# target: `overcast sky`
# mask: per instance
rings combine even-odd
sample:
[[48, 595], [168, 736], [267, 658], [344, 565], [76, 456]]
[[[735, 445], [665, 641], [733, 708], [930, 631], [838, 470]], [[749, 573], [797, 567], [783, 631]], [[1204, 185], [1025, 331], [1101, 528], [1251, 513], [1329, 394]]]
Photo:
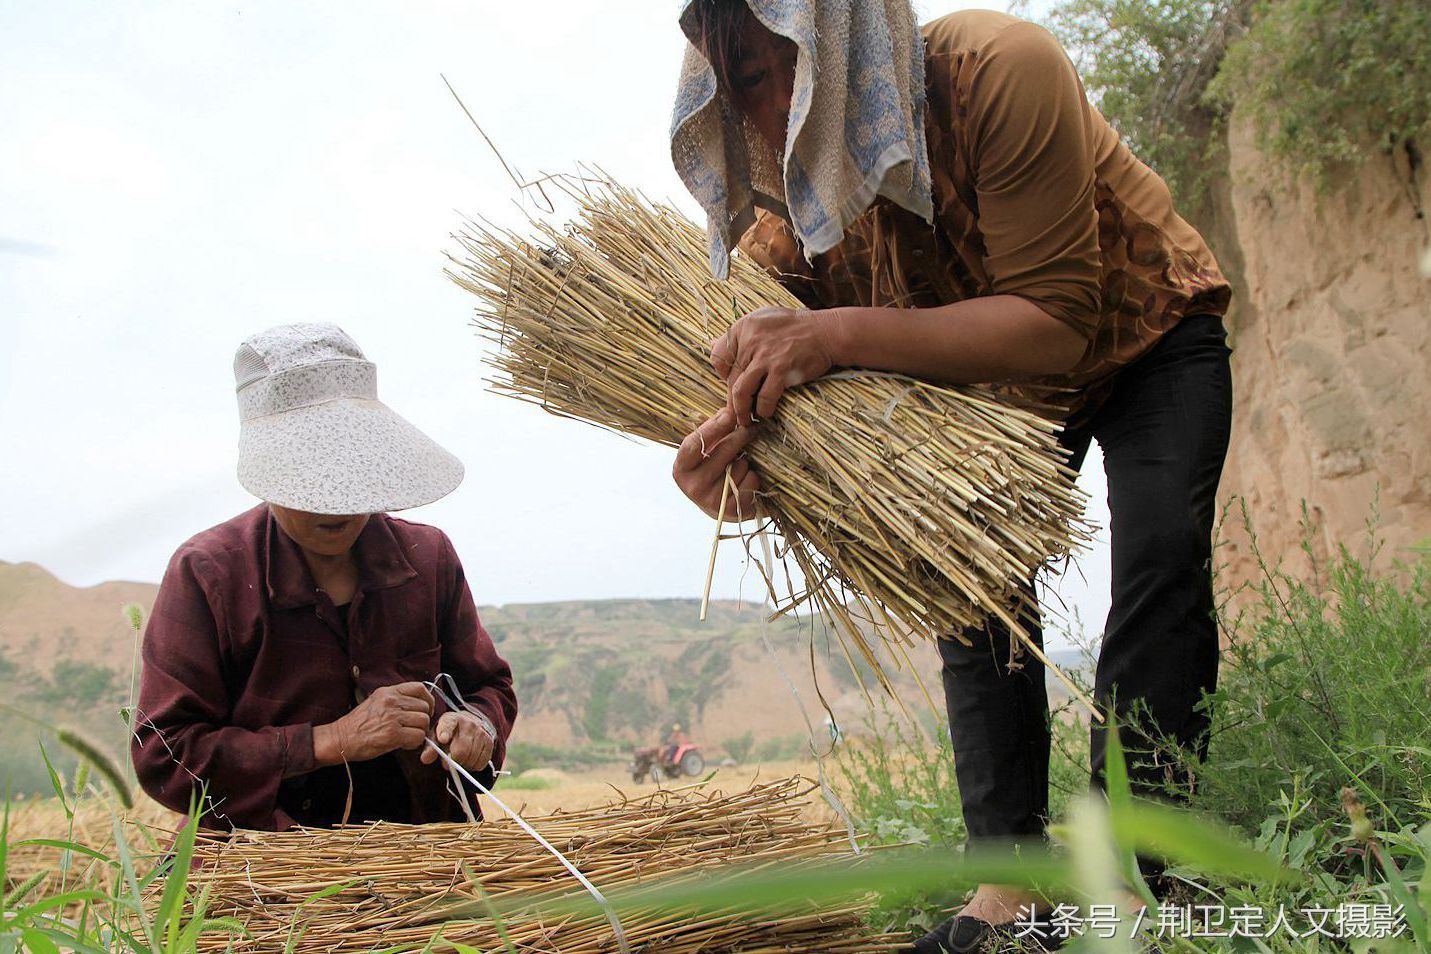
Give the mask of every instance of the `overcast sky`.
[[[699, 595], [712, 529], [669, 480], [671, 453], [566, 421], [483, 391], [482, 349], [467, 324], [474, 302], [442, 276], [442, 253], [465, 214], [518, 222], [515, 190], [442, 85], [444, 72], [509, 160], [529, 175], [595, 161], [626, 183], [695, 211], [671, 168], [665, 132], [682, 45], [671, 0], [374, 3], [8, 2], [0, 10], [0, 487], [8, 511], [0, 529], [0, 560], [39, 562], [73, 585], [115, 578], [158, 581], [169, 555], [187, 537], [254, 504], [233, 477], [237, 422], [230, 361], [244, 336], [279, 322], [323, 320], [340, 323], [379, 365], [382, 398], [465, 460], [467, 480], [453, 496], [406, 515], [445, 528], [457, 545], [480, 603]], [[1107, 609], [1106, 545], [1083, 558], [1062, 592], [1096, 633]], [[759, 596], [732, 543], [719, 565], [716, 596]], [[1101, 463], [1094, 453], [1083, 478], [1103, 521]], [[971, 4], [920, 2], [925, 19]]]

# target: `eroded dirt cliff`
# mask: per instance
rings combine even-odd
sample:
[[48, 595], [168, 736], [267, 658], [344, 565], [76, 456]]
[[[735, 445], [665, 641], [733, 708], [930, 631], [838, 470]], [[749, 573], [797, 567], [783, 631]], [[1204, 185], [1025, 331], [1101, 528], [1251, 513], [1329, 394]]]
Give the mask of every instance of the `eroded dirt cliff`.
[[1312, 520], [1314, 553], [1342, 543], [1360, 546], [1377, 500], [1384, 557], [1405, 556], [1405, 548], [1431, 536], [1431, 284], [1418, 265], [1430, 235], [1423, 211], [1431, 203], [1426, 172], [1407, 149], [1374, 157], [1358, 169], [1346, 170], [1320, 191], [1310, 180], [1293, 181], [1256, 147], [1249, 124], [1235, 115], [1228, 134], [1225, 176], [1214, 185], [1214, 210], [1206, 230], [1237, 289], [1229, 324], [1234, 350], [1235, 413], [1232, 442], [1221, 497], [1233, 505], [1224, 527], [1224, 582], [1235, 584], [1256, 576], [1236, 498], [1245, 500], [1265, 555], [1287, 559], [1289, 568], [1306, 567], [1299, 553], [1304, 500]]

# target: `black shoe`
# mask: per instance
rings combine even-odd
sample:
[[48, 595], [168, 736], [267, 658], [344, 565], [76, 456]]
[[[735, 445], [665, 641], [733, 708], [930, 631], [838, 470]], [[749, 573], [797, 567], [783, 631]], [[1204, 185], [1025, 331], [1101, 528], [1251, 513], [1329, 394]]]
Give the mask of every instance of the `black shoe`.
[[994, 925], [974, 917], [959, 915], [947, 920], [916, 941], [911, 948], [912, 954], [972, 954], [1003, 950], [1006, 944], [1010, 949], [1017, 949], [1016, 942], [1026, 951], [1052, 951], [1061, 947], [1062, 938], [1055, 936], [1046, 915], [1037, 915], [1032, 921], [1024, 920]]

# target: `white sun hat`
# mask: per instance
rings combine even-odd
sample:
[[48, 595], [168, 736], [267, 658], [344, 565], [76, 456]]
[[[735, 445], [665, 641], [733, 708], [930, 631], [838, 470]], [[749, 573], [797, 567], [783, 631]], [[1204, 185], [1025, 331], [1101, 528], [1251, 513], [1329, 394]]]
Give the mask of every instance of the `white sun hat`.
[[457, 488], [465, 473], [461, 462], [377, 399], [376, 366], [367, 360], [355, 342], [338, 326], [324, 322], [276, 326], [243, 341], [235, 355], [234, 368], [241, 424], [237, 476], [244, 489], [267, 502], [315, 514], [346, 515], [402, 510], [433, 502]]

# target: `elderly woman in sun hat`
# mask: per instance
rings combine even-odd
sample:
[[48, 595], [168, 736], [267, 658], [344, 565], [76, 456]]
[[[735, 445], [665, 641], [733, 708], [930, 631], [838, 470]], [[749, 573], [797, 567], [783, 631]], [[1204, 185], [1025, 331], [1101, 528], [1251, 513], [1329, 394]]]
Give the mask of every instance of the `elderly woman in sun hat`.
[[[1229, 354], [1221, 321], [1231, 292], [1202, 236], [1177, 214], [1166, 183], [1134, 155], [1088, 101], [1073, 65], [1052, 34], [1035, 24], [988, 10], [959, 11], [918, 28], [909, 0], [686, 0], [678, 17], [687, 45], [670, 137], [675, 168], [707, 214], [712, 272], [721, 278], [736, 247], [769, 269], [807, 305], [803, 309], [764, 308], [743, 317], [711, 347], [714, 371], [728, 383], [729, 406], [690, 435], [678, 453], [673, 474], [684, 493], [714, 516], [729, 472], [738, 489], [736, 513], [753, 514], [761, 480], [741, 454], [762, 418], [778, 415], [783, 392], [839, 367], [891, 372], [955, 383], [988, 383], [1017, 394], [1067, 424], [1061, 438], [1076, 468], [1094, 438], [1102, 445], [1111, 513], [1112, 601], [1094, 683], [1097, 702], [1120, 715], [1133, 784], [1141, 794], [1188, 791], [1192, 776], [1166, 739], [1190, 750], [1205, 748], [1208, 713], [1201, 700], [1215, 685], [1219, 652], [1209, 568], [1215, 496], [1228, 441], [1231, 401]], [[938, 642], [963, 815], [971, 842], [1042, 843], [1047, 821], [1050, 730], [1043, 669], [1034, 659], [1008, 668], [1010, 632], [994, 623]], [[922, 953], [974, 951], [1006, 939], [1017, 914], [1038, 900], [1015, 887], [983, 884], [962, 911], [913, 944]], [[1093, 727], [1092, 776], [1101, 781], [1106, 736]]]
[[294, 324], [269, 329], [242, 342], [234, 362], [240, 416], [239, 481], [263, 503], [184, 542], [169, 563], [145, 633], [141, 688], [131, 749], [138, 778], [151, 797], [180, 812], [201, 792], [205, 825], [268, 829], [380, 820], [419, 822], [460, 820], [470, 793], [429, 740], [488, 786], [501, 763], [517, 709], [510, 671], [482, 626], [460, 562], [449, 539], [438, 529], [387, 515], [435, 501], [455, 489], [464, 475], [460, 462], [377, 399], [376, 368], [344, 331], [332, 324]]

